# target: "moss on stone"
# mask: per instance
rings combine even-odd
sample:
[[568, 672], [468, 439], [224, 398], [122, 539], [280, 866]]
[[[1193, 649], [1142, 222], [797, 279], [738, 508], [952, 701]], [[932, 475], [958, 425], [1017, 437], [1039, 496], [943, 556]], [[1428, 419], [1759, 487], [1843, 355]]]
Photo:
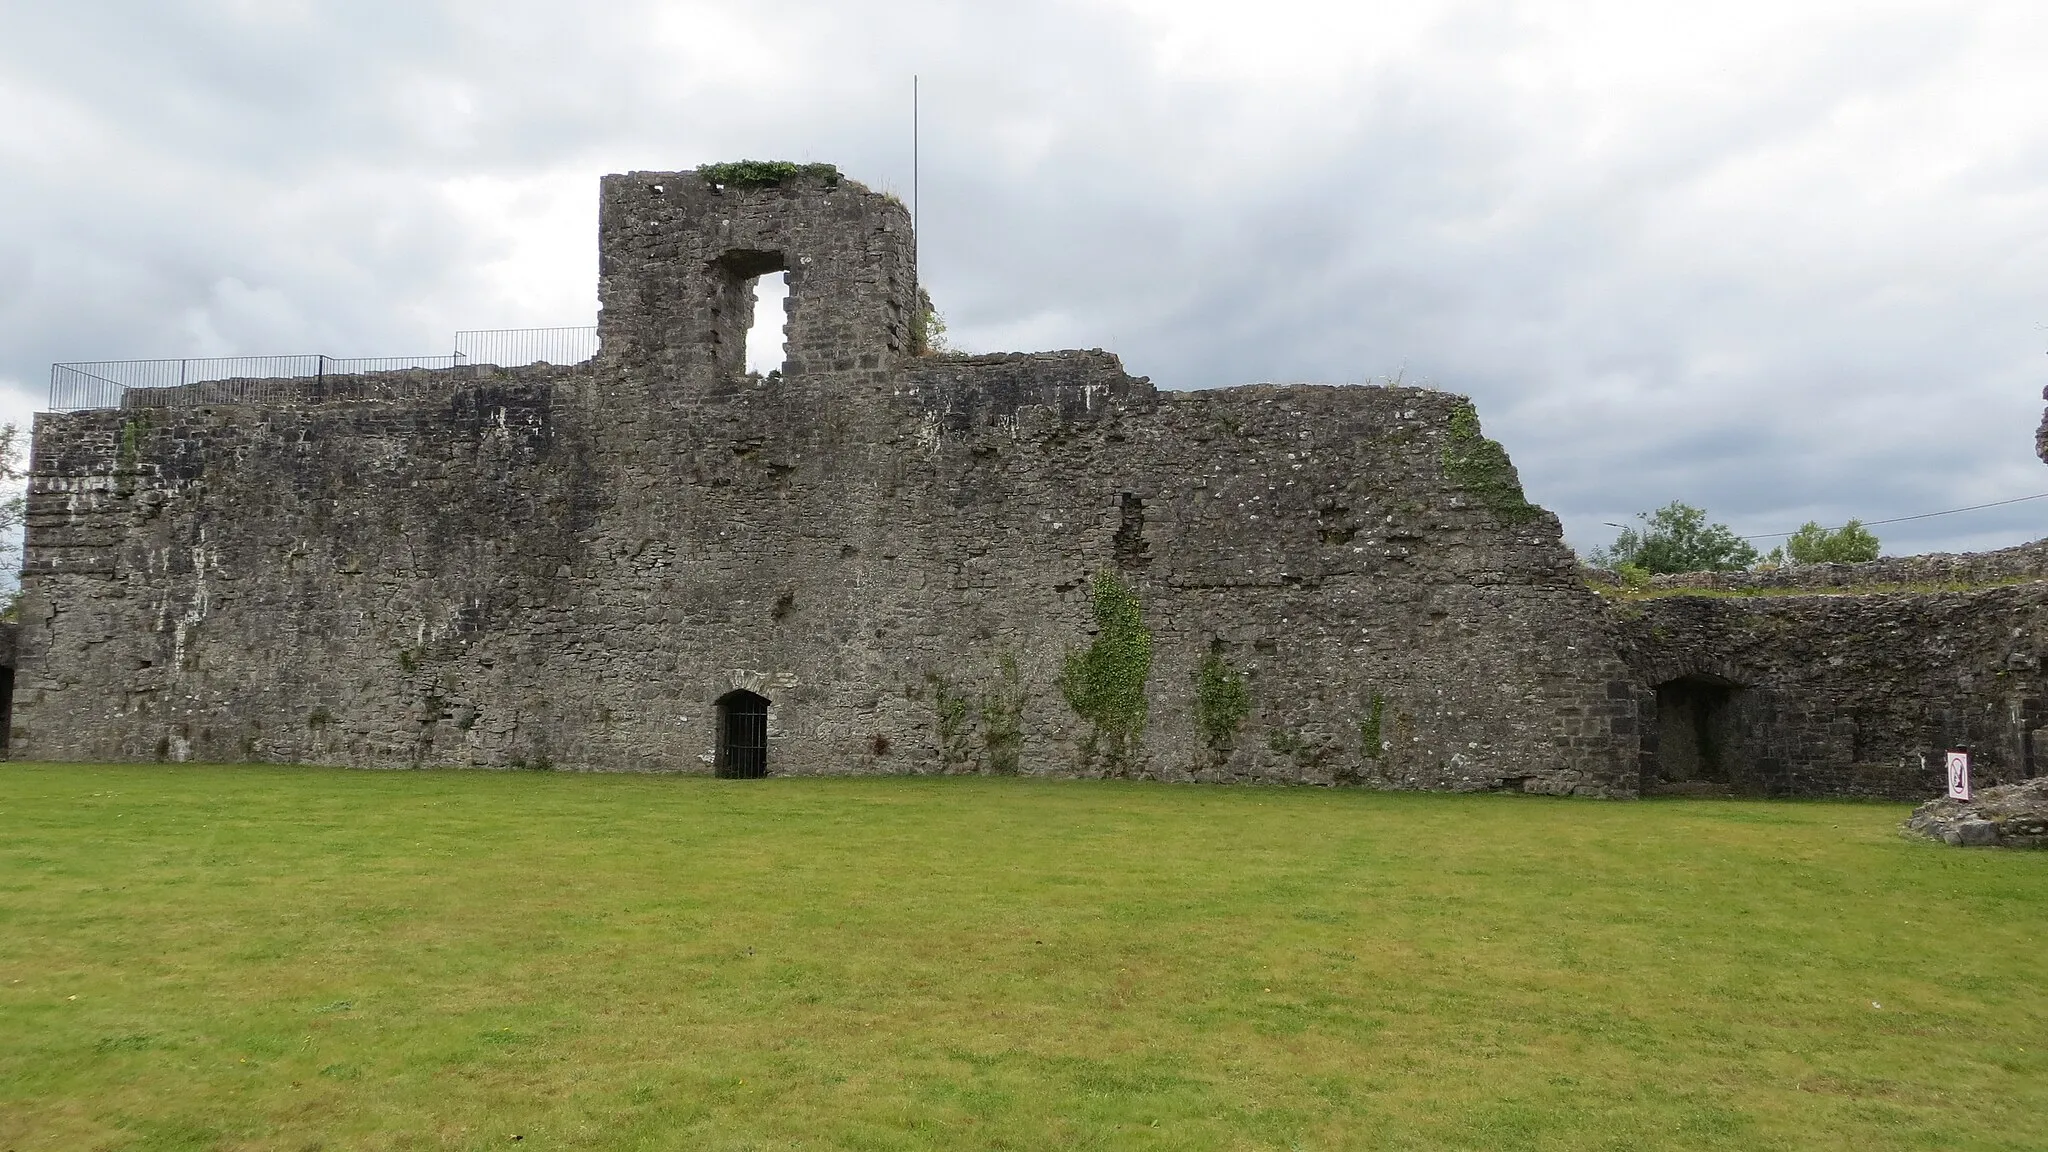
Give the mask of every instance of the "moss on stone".
[[1371, 694], [1369, 709], [1360, 722], [1361, 744], [1363, 755], [1370, 759], [1378, 759], [1384, 752], [1382, 728], [1387, 697], [1376, 691]]
[[1483, 435], [1476, 410], [1469, 400], [1459, 400], [1453, 407], [1449, 422], [1449, 435], [1440, 459], [1446, 475], [1457, 486], [1473, 496], [1504, 523], [1522, 523], [1534, 518], [1541, 509], [1527, 501], [1516, 473], [1502, 445]]

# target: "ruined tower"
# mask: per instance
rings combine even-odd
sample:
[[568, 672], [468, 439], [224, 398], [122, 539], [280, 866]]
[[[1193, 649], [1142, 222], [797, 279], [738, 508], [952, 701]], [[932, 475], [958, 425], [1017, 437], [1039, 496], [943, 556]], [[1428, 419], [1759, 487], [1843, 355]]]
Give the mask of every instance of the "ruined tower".
[[702, 388], [690, 398], [711, 396], [743, 375], [744, 338], [754, 315], [753, 283], [764, 274], [788, 274], [785, 378], [831, 377], [834, 387], [877, 390], [909, 348], [913, 310], [916, 306], [915, 247], [908, 212], [900, 202], [845, 180], [827, 166], [799, 170], [773, 183], [720, 182], [697, 172], [637, 172], [603, 178], [600, 205], [600, 337], [607, 364], [631, 378]]

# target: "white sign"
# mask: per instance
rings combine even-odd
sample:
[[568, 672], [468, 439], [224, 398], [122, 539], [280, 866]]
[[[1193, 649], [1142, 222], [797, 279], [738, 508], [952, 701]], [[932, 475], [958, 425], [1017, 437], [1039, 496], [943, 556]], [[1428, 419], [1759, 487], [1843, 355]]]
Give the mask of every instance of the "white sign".
[[1946, 753], [1946, 761], [1948, 781], [1948, 793], [1949, 798], [1967, 801], [1971, 799], [1971, 791], [1968, 752], [1963, 750], [1951, 750]]

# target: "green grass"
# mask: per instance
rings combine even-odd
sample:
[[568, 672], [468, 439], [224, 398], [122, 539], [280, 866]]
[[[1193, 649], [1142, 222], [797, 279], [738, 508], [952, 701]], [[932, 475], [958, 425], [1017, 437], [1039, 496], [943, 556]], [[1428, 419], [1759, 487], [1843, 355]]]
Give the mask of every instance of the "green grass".
[[1937, 580], [1906, 582], [1876, 582], [1860, 584], [1723, 587], [1659, 586], [1629, 587], [1588, 582], [1588, 587], [1607, 599], [1622, 603], [1682, 597], [1728, 599], [1807, 597], [1867, 597], [1905, 594], [1926, 595], [1981, 591], [2040, 582], [2042, 577], [2028, 575], [1975, 580]]
[[728, 781], [560, 774], [0, 765], [0, 1149], [372, 1149], [529, 1148], [938, 1148], [2039, 1149], [2048, 1100], [2048, 854], [1956, 850], [1897, 837], [1901, 806], [1713, 801], [1606, 803], [1506, 797], [968, 779]]

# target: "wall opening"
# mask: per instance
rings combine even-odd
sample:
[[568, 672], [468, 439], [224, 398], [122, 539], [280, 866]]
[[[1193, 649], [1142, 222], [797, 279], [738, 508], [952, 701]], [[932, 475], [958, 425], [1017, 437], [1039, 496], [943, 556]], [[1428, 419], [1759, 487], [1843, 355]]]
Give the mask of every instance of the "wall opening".
[[1733, 704], [1739, 688], [1726, 680], [1704, 675], [1690, 675], [1656, 685], [1657, 747], [1654, 781], [1644, 780], [1643, 791], [1668, 794], [1731, 795], [1735, 781], [1734, 746], [1736, 737]]
[[708, 338], [714, 361], [720, 372], [738, 374], [753, 372], [763, 375], [786, 371], [785, 341], [788, 262], [783, 251], [741, 248], [728, 250], [712, 262], [711, 330]]
[[715, 775], [721, 778], [740, 779], [762, 778], [766, 775], [767, 729], [768, 699], [749, 691], [736, 689], [717, 700], [718, 725]]
[[786, 271], [760, 275], [752, 284], [754, 307], [746, 337], [745, 370], [765, 376], [782, 374], [786, 360], [787, 310], [788, 288]]

